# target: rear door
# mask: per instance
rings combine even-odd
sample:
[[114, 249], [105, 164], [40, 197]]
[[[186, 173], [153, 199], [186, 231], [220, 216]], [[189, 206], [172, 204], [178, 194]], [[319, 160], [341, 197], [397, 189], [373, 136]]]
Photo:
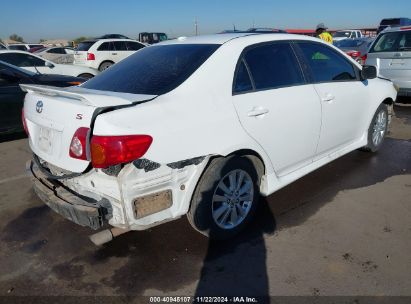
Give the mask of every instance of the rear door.
[[114, 41], [113, 43], [115, 51], [113, 54], [115, 57], [115, 61], [116, 63], [124, 59], [133, 53], [133, 52], [128, 50], [127, 48], [126, 41]]
[[233, 101], [242, 125], [249, 135], [257, 141], [269, 156], [278, 175], [285, 175], [306, 165], [311, 163], [317, 147], [320, 132], [321, 116], [321, 107], [318, 96], [312, 84], [307, 84], [296, 56], [289, 42], [277, 42], [249, 47], [244, 52], [238, 64], [234, 79], [233, 94]]
[[367, 64], [378, 66], [379, 76], [390, 79], [401, 87], [411, 87], [411, 29], [395, 32], [389, 32], [381, 35], [373, 45], [368, 55]]
[[320, 139], [316, 153], [320, 158], [325, 154], [329, 154], [357, 140], [363, 135], [366, 128], [364, 121], [365, 116], [368, 115], [369, 101], [367, 82], [360, 81], [358, 72], [351, 61], [341, 54], [327, 45], [320, 43], [305, 41], [295, 43], [299, 50], [299, 54], [305, 62], [306, 67], [316, 91], [321, 101], [322, 118]]

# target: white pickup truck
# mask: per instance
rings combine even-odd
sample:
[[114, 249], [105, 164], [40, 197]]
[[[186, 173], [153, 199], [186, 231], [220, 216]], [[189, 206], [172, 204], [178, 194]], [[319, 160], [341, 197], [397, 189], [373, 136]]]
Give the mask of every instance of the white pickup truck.
[[340, 30], [342, 31], [338, 31], [333, 34], [333, 40], [336, 41], [340, 41], [346, 39], [352, 39], [363, 38], [364, 36], [361, 30]]

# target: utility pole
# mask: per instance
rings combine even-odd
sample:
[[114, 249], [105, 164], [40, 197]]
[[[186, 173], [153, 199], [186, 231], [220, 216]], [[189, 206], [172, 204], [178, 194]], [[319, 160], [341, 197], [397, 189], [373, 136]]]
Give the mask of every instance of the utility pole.
[[195, 17], [195, 35], [198, 36], [198, 26], [197, 17]]

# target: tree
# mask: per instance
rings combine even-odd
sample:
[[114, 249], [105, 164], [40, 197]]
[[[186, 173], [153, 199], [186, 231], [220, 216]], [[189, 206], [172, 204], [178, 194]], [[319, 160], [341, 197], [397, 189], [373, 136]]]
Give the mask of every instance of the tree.
[[81, 42], [86, 40], [90, 38], [82, 36], [80, 37], [79, 37], [73, 40], [73, 42], [76, 46], [77, 45]]
[[23, 37], [16, 35], [18, 34], [13, 34], [11, 35], [10, 35], [9, 39], [12, 40], [23, 43], [24, 41]]
[[39, 43], [41, 43], [47, 40], [42, 38], [39, 40]]

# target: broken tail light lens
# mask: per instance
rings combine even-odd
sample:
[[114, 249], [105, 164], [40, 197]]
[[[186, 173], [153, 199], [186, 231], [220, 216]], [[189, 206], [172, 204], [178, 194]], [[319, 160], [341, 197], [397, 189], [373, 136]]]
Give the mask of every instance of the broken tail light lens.
[[21, 114], [21, 118], [24, 130], [27, 136], [29, 136], [29, 133], [26, 120], [25, 117], [24, 111], [24, 107], [23, 106]]
[[77, 129], [71, 141], [69, 153], [70, 157], [77, 159], [86, 160], [87, 160], [87, 138], [89, 130], [89, 128], [82, 127], [78, 129]]
[[152, 137], [148, 135], [129, 135], [125, 136], [93, 136], [91, 140], [91, 157], [93, 168], [106, 168], [110, 166], [116, 165], [133, 161], [142, 157], [146, 153], [153, 141]]

